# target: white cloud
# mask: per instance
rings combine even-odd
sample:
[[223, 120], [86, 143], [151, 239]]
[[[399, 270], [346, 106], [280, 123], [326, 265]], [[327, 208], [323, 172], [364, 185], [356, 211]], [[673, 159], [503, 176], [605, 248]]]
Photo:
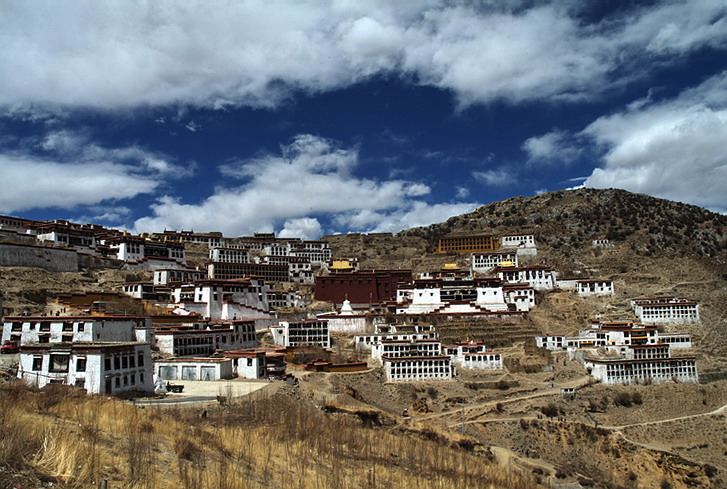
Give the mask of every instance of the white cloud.
[[455, 196], [459, 199], [464, 199], [468, 198], [470, 194], [470, 190], [466, 187], [462, 186], [458, 186], [456, 189], [456, 193]]
[[0, 172], [3, 182], [3, 191], [0, 195], [0, 212], [8, 213], [36, 208], [55, 207], [69, 209], [82, 205], [89, 205], [113, 200], [129, 198], [155, 190], [160, 183], [145, 175], [137, 173], [133, 168], [126, 165], [107, 162], [65, 163], [4, 155], [0, 155]]
[[190, 104], [222, 109], [233, 104], [273, 108], [298, 90], [313, 93], [345, 87], [379, 74], [451, 91], [463, 105], [502, 99], [515, 102], [534, 100], [574, 100], [597, 96], [612, 86], [629, 81], [634, 71], [622, 68], [637, 63], [641, 74], [658, 64], [678, 62], [680, 57], [702, 46], [726, 47], [725, 4], [719, 0], [662, 3], [648, 7], [635, 7], [618, 18], [605, 19], [601, 24], [587, 24], [578, 15], [577, 4], [536, 2], [535, 8], [504, 2], [465, 2], [450, 4], [426, 0], [407, 2], [302, 2], [295, 0], [220, 3], [211, 8], [207, 1], [116, 2], [111, 0], [83, 3], [50, 0], [10, 1], [0, 3], [0, 106], [26, 105], [36, 110], [81, 106], [101, 109], [172, 104]]
[[603, 166], [595, 170], [585, 182], [585, 186], [601, 188], [616, 187], [720, 210], [727, 209], [727, 197], [724, 191], [724, 184], [727, 180], [727, 154], [724, 149], [727, 138], [727, 72], [708, 80], [696, 87], [685, 91], [673, 100], [632, 105], [624, 111], [600, 118], [588, 126], [582, 133], [593, 138], [605, 151]]
[[506, 186], [515, 183], [515, 178], [511, 171], [509, 171], [503, 168], [496, 169], [481, 171], [476, 171], [472, 174], [475, 179], [490, 186]]
[[[0, 199], [0, 212], [14, 212], [36, 208], [57, 207], [69, 209], [103, 203], [107, 204], [156, 191], [167, 179], [188, 176], [193, 170], [193, 166], [183, 167], [172, 162], [163, 154], [146, 150], [137, 146], [107, 148], [94, 143], [87, 133], [62, 130], [50, 132], [41, 136], [27, 138], [19, 142], [14, 150], [0, 150], [0, 171], [4, 187]], [[101, 215], [107, 222], [124, 217], [116, 211], [110, 213], [103, 211]]]
[[413, 227], [424, 226], [434, 223], [442, 222], [453, 216], [470, 212], [483, 205], [478, 203], [458, 203], [450, 204], [446, 203], [430, 205], [417, 200], [410, 205], [392, 212], [380, 212], [368, 210], [362, 210], [355, 214], [350, 215], [344, 214], [337, 216], [336, 223], [353, 231], [374, 232], [396, 232]]
[[284, 222], [283, 229], [278, 233], [278, 237], [285, 238], [295, 237], [308, 240], [318, 239], [321, 235], [322, 227], [319, 221], [314, 218], [305, 217], [301, 218], [289, 219]]
[[447, 212], [454, 212], [465, 207], [469, 209], [477, 204], [430, 205], [419, 199], [430, 192], [429, 187], [421, 183], [396, 179], [382, 181], [356, 177], [353, 173], [358, 162], [358, 148], [342, 148], [338, 142], [307, 134], [295, 136], [291, 143], [282, 147], [279, 155], [269, 154], [245, 161], [230, 163], [222, 167], [221, 171], [233, 185], [219, 188], [213, 194], [197, 204], [186, 204], [170, 196], [161, 197], [152, 207], [153, 215], [136, 220], [135, 228], [138, 232], [167, 228], [177, 229], [218, 230], [228, 235], [238, 235], [283, 228], [285, 234], [297, 232], [309, 236], [321, 230], [317, 219], [310, 219], [310, 215], [327, 215], [334, 221], [362, 231], [401, 226], [397, 230], [430, 218], [435, 219]]
[[201, 126], [193, 121], [191, 121], [183, 126], [191, 132], [196, 132], [201, 129]]
[[66, 219], [71, 220], [78, 222], [86, 222], [110, 226], [123, 226], [132, 213], [131, 209], [125, 206], [89, 206], [87, 210], [91, 213], [89, 215], [70, 217]]
[[581, 151], [573, 142], [572, 136], [563, 131], [554, 131], [540, 136], [535, 136], [528, 139], [523, 143], [522, 148], [528, 155], [528, 164], [542, 164], [557, 163], [568, 164], [572, 162], [580, 155]]

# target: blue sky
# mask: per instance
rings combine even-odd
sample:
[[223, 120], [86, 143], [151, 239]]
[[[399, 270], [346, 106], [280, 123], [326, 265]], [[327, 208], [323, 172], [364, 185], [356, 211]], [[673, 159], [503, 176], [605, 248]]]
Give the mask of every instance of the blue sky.
[[0, 4], [0, 213], [39, 219], [65, 218], [134, 230], [189, 229], [237, 235], [271, 231], [309, 238], [336, 232], [394, 231], [441, 221], [496, 200], [583, 185], [600, 188], [616, 187], [698, 205], [720, 212], [727, 211], [727, 9], [724, 1], [661, 2], [501, 1], [486, 2], [386, 1], [111, 2], [15, 1]]

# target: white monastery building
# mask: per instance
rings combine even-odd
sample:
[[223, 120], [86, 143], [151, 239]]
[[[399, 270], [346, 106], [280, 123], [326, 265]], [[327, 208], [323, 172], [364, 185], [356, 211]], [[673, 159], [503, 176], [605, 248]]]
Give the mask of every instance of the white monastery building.
[[228, 358], [173, 358], [154, 362], [154, 374], [159, 378], [163, 380], [190, 380], [213, 381], [233, 378], [232, 360]]
[[4, 322], [2, 336], [2, 341], [13, 340], [18, 341], [21, 346], [34, 343], [104, 342], [110, 341], [119, 342], [151, 341], [151, 318], [143, 316], [6, 316]]
[[275, 318], [274, 314], [270, 311], [267, 292], [271, 289], [262, 280], [254, 278], [232, 279], [227, 280], [217, 279], [200, 280], [190, 283], [174, 285], [171, 291], [172, 302], [177, 306], [176, 313], [185, 314], [196, 313], [204, 318], [228, 320], [258, 318]]
[[273, 337], [273, 341], [278, 345], [287, 347], [291, 347], [309, 345], [314, 345], [326, 348], [330, 348], [331, 344], [328, 322], [324, 320], [305, 320], [303, 321], [281, 321], [278, 326], [270, 327], [270, 331]]
[[639, 322], [656, 324], [671, 323], [692, 323], [700, 321], [699, 310], [699, 303], [682, 298], [672, 297], [654, 297], [652, 298], [637, 298], [631, 300], [631, 304]]
[[109, 246], [116, 259], [126, 262], [126, 268], [153, 270], [159, 268], [186, 268], [186, 257], [183, 243], [153, 241], [140, 236], [122, 235], [105, 239], [103, 243]]
[[383, 356], [382, 361], [386, 377], [388, 382], [411, 382], [441, 380], [451, 380], [455, 374], [455, 370], [452, 365], [451, 358], [447, 356], [397, 357], [389, 357]]
[[691, 339], [689, 333], [660, 333], [654, 325], [646, 325], [636, 324], [631, 321], [604, 321], [593, 324], [591, 329], [579, 331], [579, 336], [569, 337], [556, 335], [552, 336], [535, 336], [536, 346], [552, 350], [576, 349], [580, 348], [603, 347], [624, 354], [631, 346], [646, 345], [668, 344], [677, 349], [692, 348]]
[[487, 273], [504, 263], [508, 263], [517, 266], [518, 264], [518, 257], [516, 251], [496, 251], [498, 252], [476, 253], [472, 253], [471, 262], [471, 268], [473, 272], [482, 273], [482, 274]]
[[590, 279], [588, 280], [577, 280], [575, 283], [575, 288], [576, 294], [583, 297], [594, 296], [612, 296], [615, 294], [613, 280], [602, 280]]
[[489, 278], [463, 279], [432, 278], [415, 280], [409, 284], [399, 285], [397, 292], [397, 303], [396, 310], [397, 314], [459, 313], [467, 313], [476, 312], [483, 313], [505, 311], [509, 310], [500, 280]]
[[162, 352], [179, 357], [188, 356], [209, 356], [216, 352], [257, 347], [255, 320], [235, 320], [225, 324], [210, 325], [203, 329], [186, 328], [166, 329], [157, 329], [155, 336], [155, 346]]
[[590, 375], [608, 385], [621, 384], [635, 384], [660, 383], [672, 381], [679, 382], [690, 382], [695, 383], [699, 381], [695, 357], [659, 358], [627, 359], [595, 358], [585, 357], [583, 363]]
[[537, 291], [554, 290], [556, 283], [556, 275], [555, 271], [552, 267], [544, 265], [532, 265], [530, 266], [499, 266], [496, 270], [500, 279], [506, 283], [527, 283]]
[[[536, 345], [552, 350], [567, 349], [571, 355], [580, 361], [594, 378], [608, 384], [657, 383], [670, 381], [687, 382], [698, 382], [695, 356], [671, 357], [671, 349], [688, 348], [692, 345], [688, 334], [660, 334], [655, 325], [641, 325], [626, 321], [595, 323], [592, 329], [581, 331], [579, 337], [550, 336], [536, 337]], [[604, 349], [610, 356], [601, 356], [598, 349]]]
[[500, 237], [500, 246], [503, 248], [535, 248], [536, 246], [535, 240], [533, 235], [514, 234], [516, 235], [504, 235]]
[[258, 348], [225, 352], [224, 357], [232, 359], [233, 369], [233, 374], [241, 378], [264, 379], [264, 378], [271, 379], [282, 378], [285, 374], [286, 369], [284, 349], [266, 349]]
[[174, 283], [191, 282], [206, 279], [208, 275], [206, 271], [196, 269], [187, 267], [188, 268], [159, 268], [154, 271], [153, 280], [153, 284], [165, 286]]
[[248, 250], [233, 248], [212, 248], [209, 252], [209, 258], [212, 262], [235, 263], [250, 263], [250, 254]]
[[400, 331], [393, 325], [390, 327], [375, 326], [375, 333], [371, 334], [357, 335], [354, 336], [354, 345], [357, 350], [366, 351], [371, 351], [373, 345], [379, 342], [386, 341], [406, 341], [411, 342], [419, 340], [437, 339], [438, 337], [432, 325], [414, 325], [405, 328], [405, 331]]
[[533, 256], [537, 255], [537, 249], [534, 236], [532, 235], [515, 234], [517, 235], [505, 235], [500, 237], [500, 247], [506, 249], [515, 249], [517, 254], [521, 256]]
[[485, 370], [503, 370], [503, 364], [502, 355], [498, 352], [493, 351], [486, 347], [483, 342], [459, 342], [452, 346], [448, 346], [444, 348], [445, 353], [451, 357], [453, 363], [458, 366], [463, 368]]
[[25, 345], [21, 350], [17, 377], [28, 383], [40, 387], [53, 383], [60, 383], [84, 388], [89, 394], [103, 394], [110, 395], [128, 391], [152, 392], [153, 388], [151, 352], [149, 343], [129, 342], [78, 342], [76, 343], [54, 343]]
[[408, 357], [435, 356], [442, 356], [442, 350], [441, 342], [437, 339], [421, 339], [419, 340], [384, 340], [374, 343], [371, 347], [371, 356], [372, 360], [380, 361], [384, 356], [389, 358]]

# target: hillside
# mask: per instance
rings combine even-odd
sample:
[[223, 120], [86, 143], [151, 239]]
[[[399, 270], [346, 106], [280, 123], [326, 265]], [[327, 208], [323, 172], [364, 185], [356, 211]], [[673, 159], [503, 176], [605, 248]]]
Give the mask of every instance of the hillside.
[[[428, 271], [447, 263], [469, 264], [469, 255], [438, 255], [433, 252], [440, 237], [451, 234], [534, 234], [538, 247], [538, 256], [531, 261], [551, 264], [565, 276], [613, 279], [618, 294], [606, 302], [580, 299], [566, 293], [547, 295], [539, 307], [531, 312], [530, 319], [542, 330], [553, 333], [572, 333], [585, 326], [594, 314], [610, 317], [629, 317], [628, 299], [636, 296], [669, 295], [684, 296], [701, 302], [703, 323], [688, 328], [694, 336], [703, 374], [714, 374], [724, 371], [727, 347], [721, 339], [727, 332], [727, 217], [698, 207], [619, 190], [577, 189], [547, 193], [530, 197], [518, 197], [486, 205], [468, 214], [453, 217], [442, 223], [410, 229], [394, 235], [339, 235], [323, 237], [330, 243], [334, 256], [359, 257], [361, 268], [411, 268], [416, 272]], [[607, 249], [593, 248], [592, 240], [607, 238], [615, 247]]]
[[494, 489], [534, 489], [543, 487], [535, 476], [521, 475], [499, 469], [490, 450], [469, 437], [440, 435], [431, 428], [410, 423], [401, 427], [401, 421], [371, 409], [358, 411], [362, 418], [326, 412], [296, 398], [296, 389], [283, 383], [266, 386], [265, 392], [236, 399], [224, 405], [143, 409], [117, 399], [86, 395], [61, 385], [39, 391], [18, 384], [0, 385], [0, 488], [39, 487], [97, 487], [101, 480], [109, 481], [106, 487], [218, 489], [287, 488], [293, 489], [414, 487], [418, 488], [475, 487]]

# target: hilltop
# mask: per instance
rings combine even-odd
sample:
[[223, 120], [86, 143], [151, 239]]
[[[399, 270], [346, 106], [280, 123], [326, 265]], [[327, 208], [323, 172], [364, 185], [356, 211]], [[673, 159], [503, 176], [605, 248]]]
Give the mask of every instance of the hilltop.
[[539, 253], [567, 263], [569, 257], [583, 258], [592, 252], [591, 241], [597, 239], [608, 239], [622, 248], [628, 248], [638, 257], [672, 255], [693, 258], [707, 258], [723, 267], [727, 264], [727, 217], [696, 206], [666, 200], [616, 189], [584, 189], [551, 192], [529, 197], [516, 197], [483, 206], [470, 213], [452, 217], [445, 222], [403, 231], [395, 235], [385, 234], [355, 234], [326, 236], [336, 256], [362, 256], [362, 268], [377, 267], [410, 266], [416, 269], [420, 264], [420, 255], [434, 252], [439, 238], [450, 234], [534, 234], [538, 242]]

